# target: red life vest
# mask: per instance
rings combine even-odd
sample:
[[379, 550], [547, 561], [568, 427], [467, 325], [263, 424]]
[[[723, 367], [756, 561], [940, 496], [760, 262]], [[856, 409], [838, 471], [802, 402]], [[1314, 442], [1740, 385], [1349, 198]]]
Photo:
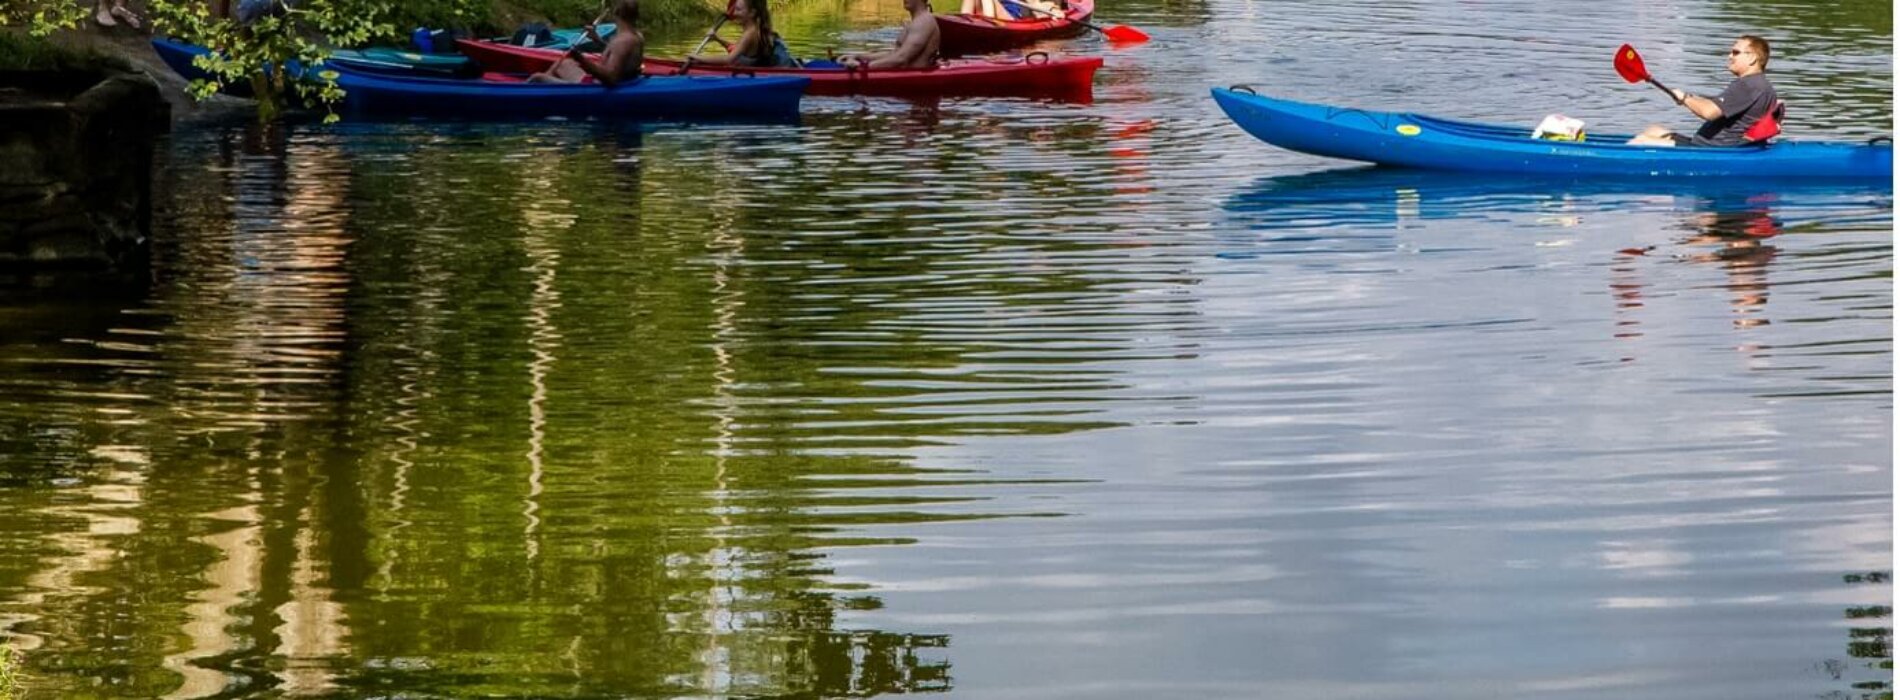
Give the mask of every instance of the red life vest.
[[1749, 143], [1764, 143], [1781, 132], [1780, 123], [1785, 117], [1785, 103], [1777, 98], [1766, 113], [1743, 133], [1743, 138]]

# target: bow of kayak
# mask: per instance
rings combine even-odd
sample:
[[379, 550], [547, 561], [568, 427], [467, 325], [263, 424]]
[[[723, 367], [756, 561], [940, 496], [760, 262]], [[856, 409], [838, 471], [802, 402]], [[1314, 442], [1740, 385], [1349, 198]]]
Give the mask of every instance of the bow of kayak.
[[1215, 88], [1212, 95], [1229, 117], [1249, 134], [1272, 145], [1302, 153], [1395, 166], [1442, 170], [1549, 175], [1832, 177], [1892, 178], [1892, 144], [1782, 141], [1763, 146], [1723, 147], [1668, 147], [1627, 145], [1627, 136], [1603, 135], [1587, 141], [1557, 141], [1530, 138], [1529, 129], [1448, 120], [1418, 114], [1373, 111], [1283, 100], [1243, 90]]

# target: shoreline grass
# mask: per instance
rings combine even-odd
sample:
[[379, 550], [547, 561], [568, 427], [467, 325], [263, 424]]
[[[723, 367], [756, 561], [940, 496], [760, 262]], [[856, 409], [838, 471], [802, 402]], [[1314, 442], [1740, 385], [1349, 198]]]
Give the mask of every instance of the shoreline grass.
[[19, 652], [7, 643], [0, 643], [0, 700], [22, 700], [24, 696], [22, 688], [23, 675], [20, 669], [22, 662]]

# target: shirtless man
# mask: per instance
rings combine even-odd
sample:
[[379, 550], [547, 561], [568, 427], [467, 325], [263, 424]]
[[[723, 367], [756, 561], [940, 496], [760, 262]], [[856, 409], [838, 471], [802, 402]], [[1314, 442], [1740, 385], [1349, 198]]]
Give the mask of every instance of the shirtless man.
[[[644, 37], [635, 26], [638, 20], [638, 0], [614, 0], [612, 11], [615, 24], [615, 31], [597, 62], [586, 57], [581, 51], [579, 42], [559, 61], [547, 71], [531, 75], [527, 81], [541, 83], [580, 83], [590, 76], [600, 84], [611, 87], [620, 82], [635, 80], [641, 76], [644, 48]], [[587, 29], [587, 38], [599, 43], [601, 39], [590, 24]]]
[[911, 14], [910, 20], [900, 32], [893, 50], [885, 52], [847, 56], [841, 62], [849, 66], [856, 65], [871, 69], [920, 69], [933, 67], [938, 59], [940, 35], [928, 0], [904, 0], [905, 7]]

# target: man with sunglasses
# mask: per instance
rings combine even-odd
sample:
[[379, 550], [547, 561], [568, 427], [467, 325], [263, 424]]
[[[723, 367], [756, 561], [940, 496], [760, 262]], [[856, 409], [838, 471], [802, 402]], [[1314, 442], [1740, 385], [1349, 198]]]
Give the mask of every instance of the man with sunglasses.
[[1659, 125], [1652, 125], [1628, 142], [1638, 145], [1679, 146], [1735, 146], [1747, 143], [1746, 132], [1772, 110], [1777, 101], [1777, 95], [1764, 72], [1771, 54], [1767, 40], [1751, 35], [1744, 35], [1736, 40], [1729, 52], [1727, 69], [1737, 77], [1717, 96], [1705, 97], [1674, 88], [1670, 91], [1678, 103], [1706, 121], [1693, 137], [1685, 137]]

